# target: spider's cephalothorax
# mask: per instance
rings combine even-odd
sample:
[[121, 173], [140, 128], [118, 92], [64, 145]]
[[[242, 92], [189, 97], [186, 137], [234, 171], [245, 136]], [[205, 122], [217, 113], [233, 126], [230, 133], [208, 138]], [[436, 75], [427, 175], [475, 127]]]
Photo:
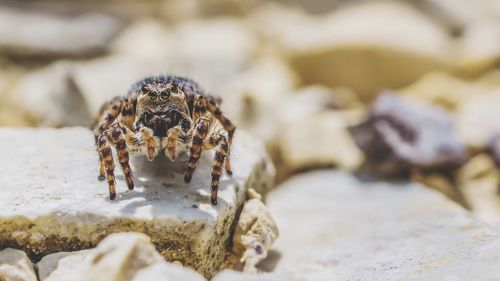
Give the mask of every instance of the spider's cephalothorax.
[[[212, 177], [210, 194], [212, 204], [217, 204], [217, 192], [223, 164], [228, 173], [231, 174], [229, 155], [235, 127], [222, 113], [220, 109], [220, 102], [215, 98], [209, 95], [194, 81], [180, 77], [167, 75], [146, 78], [134, 84], [126, 97], [117, 97], [104, 104], [94, 125], [95, 138], [100, 161], [100, 170], [99, 179], [103, 180], [107, 178], [111, 200], [116, 198], [114, 170], [115, 166], [111, 148], [114, 147], [125, 176], [129, 190], [134, 188], [134, 182], [129, 162], [129, 154], [145, 154], [149, 160], [153, 160], [159, 153], [164, 153], [173, 161], [180, 152], [187, 152], [189, 158], [184, 180], [190, 182], [202, 151], [216, 148], [214, 164], [212, 170]], [[222, 125], [225, 130], [215, 130], [218, 124]]]

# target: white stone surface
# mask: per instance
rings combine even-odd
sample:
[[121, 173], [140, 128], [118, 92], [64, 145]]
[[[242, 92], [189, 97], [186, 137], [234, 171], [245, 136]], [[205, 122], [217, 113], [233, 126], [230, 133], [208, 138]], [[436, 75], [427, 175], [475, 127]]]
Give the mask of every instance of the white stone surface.
[[9, 248], [0, 251], [0, 280], [5, 281], [36, 281], [37, 279], [33, 266], [26, 253], [20, 250]]
[[363, 181], [345, 173], [325, 170], [294, 177], [268, 195], [268, 206], [278, 225], [281, 235], [274, 247], [276, 260], [268, 259], [263, 266], [268, 270], [274, 268], [276, 274], [290, 274], [298, 279], [309, 280], [500, 280], [500, 233], [475, 219], [466, 211], [440, 194], [417, 184], [391, 183]]
[[218, 206], [212, 206], [209, 201], [210, 172], [213, 156], [208, 152], [203, 154], [191, 184], [183, 183], [183, 162], [164, 166], [154, 162], [149, 163], [157, 170], [135, 170], [136, 189], [128, 192], [118, 164], [116, 172], [118, 198], [114, 201], [109, 201], [107, 183], [97, 181], [98, 163], [93, 134], [89, 130], [81, 128], [53, 129], [13, 129], [5, 128], [0, 130], [0, 137], [4, 143], [0, 148], [1, 162], [0, 190], [3, 195], [0, 199], [0, 247], [15, 246], [25, 249], [31, 254], [37, 256], [56, 252], [78, 250], [94, 246], [108, 234], [115, 232], [136, 231], [148, 234], [157, 248], [168, 261], [177, 260], [187, 266], [191, 266], [207, 276], [211, 275], [222, 262], [225, 252], [224, 245], [228, 239], [237, 211], [243, 203], [246, 189], [266, 190], [273, 180], [273, 168], [260, 143], [256, 142], [242, 131], [237, 131], [232, 151], [232, 161], [234, 174], [231, 178], [225, 174], [221, 177]]

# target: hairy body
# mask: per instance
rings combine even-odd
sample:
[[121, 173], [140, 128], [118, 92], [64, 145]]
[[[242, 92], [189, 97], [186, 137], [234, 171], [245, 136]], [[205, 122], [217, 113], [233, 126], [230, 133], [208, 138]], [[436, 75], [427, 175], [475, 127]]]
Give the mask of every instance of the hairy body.
[[[130, 190], [134, 188], [134, 181], [129, 162], [129, 154], [137, 154], [146, 155], [149, 160], [153, 160], [159, 153], [165, 153], [171, 160], [175, 160], [180, 153], [185, 152], [189, 155], [184, 180], [190, 182], [200, 157], [203, 150], [216, 149], [211, 181], [210, 194], [212, 204], [217, 204], [217, 192], [223, 165], [228, 173], [231, 174], [229, 154], [235, 127], [222, 113], [220, 109], [220, 102], [214, 97], [205, 92], [196, 82], [186, 78], [169, 75], [146, 78], [134, 84], [125, 97], [116, 97], [103, 105], [93, 127], [100, 161], [100, 167], [99, 180], [107, 180], [111, 200], [115, 199], [116, 193], [114, 172], [115, 166], [111, 148], [114, 147]], [[217, 129], [218, 125], [224, 129]]]

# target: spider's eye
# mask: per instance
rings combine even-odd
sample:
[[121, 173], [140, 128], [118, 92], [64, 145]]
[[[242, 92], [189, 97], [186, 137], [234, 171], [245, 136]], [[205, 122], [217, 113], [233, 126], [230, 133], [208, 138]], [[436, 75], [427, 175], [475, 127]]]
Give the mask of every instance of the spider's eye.
[[160, 94], [162, 99], [167, 99], [170, 95], [170, 93], [165, 90], [162, 90]]
[[153, 91], [149, 91], [148, 94], [149, 99], [152, 100], [156, 100], [157, 98], [157, 96], [155, 92]]

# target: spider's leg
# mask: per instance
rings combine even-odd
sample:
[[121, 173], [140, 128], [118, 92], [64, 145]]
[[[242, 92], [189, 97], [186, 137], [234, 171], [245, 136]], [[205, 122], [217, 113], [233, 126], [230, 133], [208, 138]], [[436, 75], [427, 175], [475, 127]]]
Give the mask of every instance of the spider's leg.
[[136, 100], [132, 98], [125, 98], [123, 101], [122, 112], [121, 110], [122, 120], [123, 122], [127, 128], [132, 129], [134, 128], [135, 116], [135, 112], [134, 103]]
[[132, 173], [131, 168], [129, 164], [129, 153], [128, 153], [126, 141], [123, 130], [119, 125], [115, 126], [112, 126], [110, 130], [110, 138], [112, 143], [115, 147], [120, 165], [121, 165], [127, 184], [129, 190], [133, 190], [134, 186], [134, 182]]
[[212, 205], [217, 205], [219, 182], [222, 171], [222, 167], [227, 156], [229, 152], [229, 147], [227, 139], [224, 135], [218, 133], [214, 133], [210, 138], [207, 145], [204, 145], [204, 149], [210, 149], [214, 147], [214, 146], [218, 146], [215, 154], [214, 161], [211, 174], [212, 177], [210, 195]]
[[206, 99], [205, 97], [200, 95], [196, 95], [194, 99], [193, 110], [193, 114], [192, 119], [195, 123], [201, 116], [204, 116], [207, 110]]
[[211, 97], [206, 97], [207, 101], [207, 108], [215, 117], [221, 123], [224, 128], [228, 133], [228, 139], [227, 137], [228, 147], [228, 151], [225, 162], [225, 168], [228, 174], [232, 174], [230, 162], [230, 154], [233, 137], [235, 132], [236, 128], [232, 122], [228, 118], [224, 116], [215, 98]]
[[115, 166], [112, 154], [111, 144], [106, 135], [107, 132], [105, 132], [98, 137], [98, 150], [100, 157], [103, 161], [104, 166], [107, 177], [109, 190], [110, 200], [114, 200], [116, 196], [115, 182], [115, 178], [114, 173]]
[[165, 145], [162, 147], [165, 147], [165, 152], [166, 156], [170, 158], [170, 160], [175, 161], [178, 152], [177, 149], [177, 142], [182, 133], [182, 129], [180, 125], [177, 125], [168, 130]]
[[[109, 127], [116, 119], [121, 112], [122, 108], [122, 101], [120, 97], [116, 97], [111, 100], [103, 105], [99, 113], [98, 117], [95, 121], [93, 127], [95, 138], [97, 150], [99, 150], [98, 142], [100, 137]], [[101, 181], [105, 179], [105, 160], [99, 155], [100, 169], [98, 179]]]
[[194, 131], [192, 135], [190, 150], [190, 154], [184, 179], [186, 183], [190, 182], [195, 169], [196, 169], [197, 163], [201, 155], [203, 143], [208, 133], [210, 122], [206, 117], [202, 117], [197, 120], [194, 126]]

